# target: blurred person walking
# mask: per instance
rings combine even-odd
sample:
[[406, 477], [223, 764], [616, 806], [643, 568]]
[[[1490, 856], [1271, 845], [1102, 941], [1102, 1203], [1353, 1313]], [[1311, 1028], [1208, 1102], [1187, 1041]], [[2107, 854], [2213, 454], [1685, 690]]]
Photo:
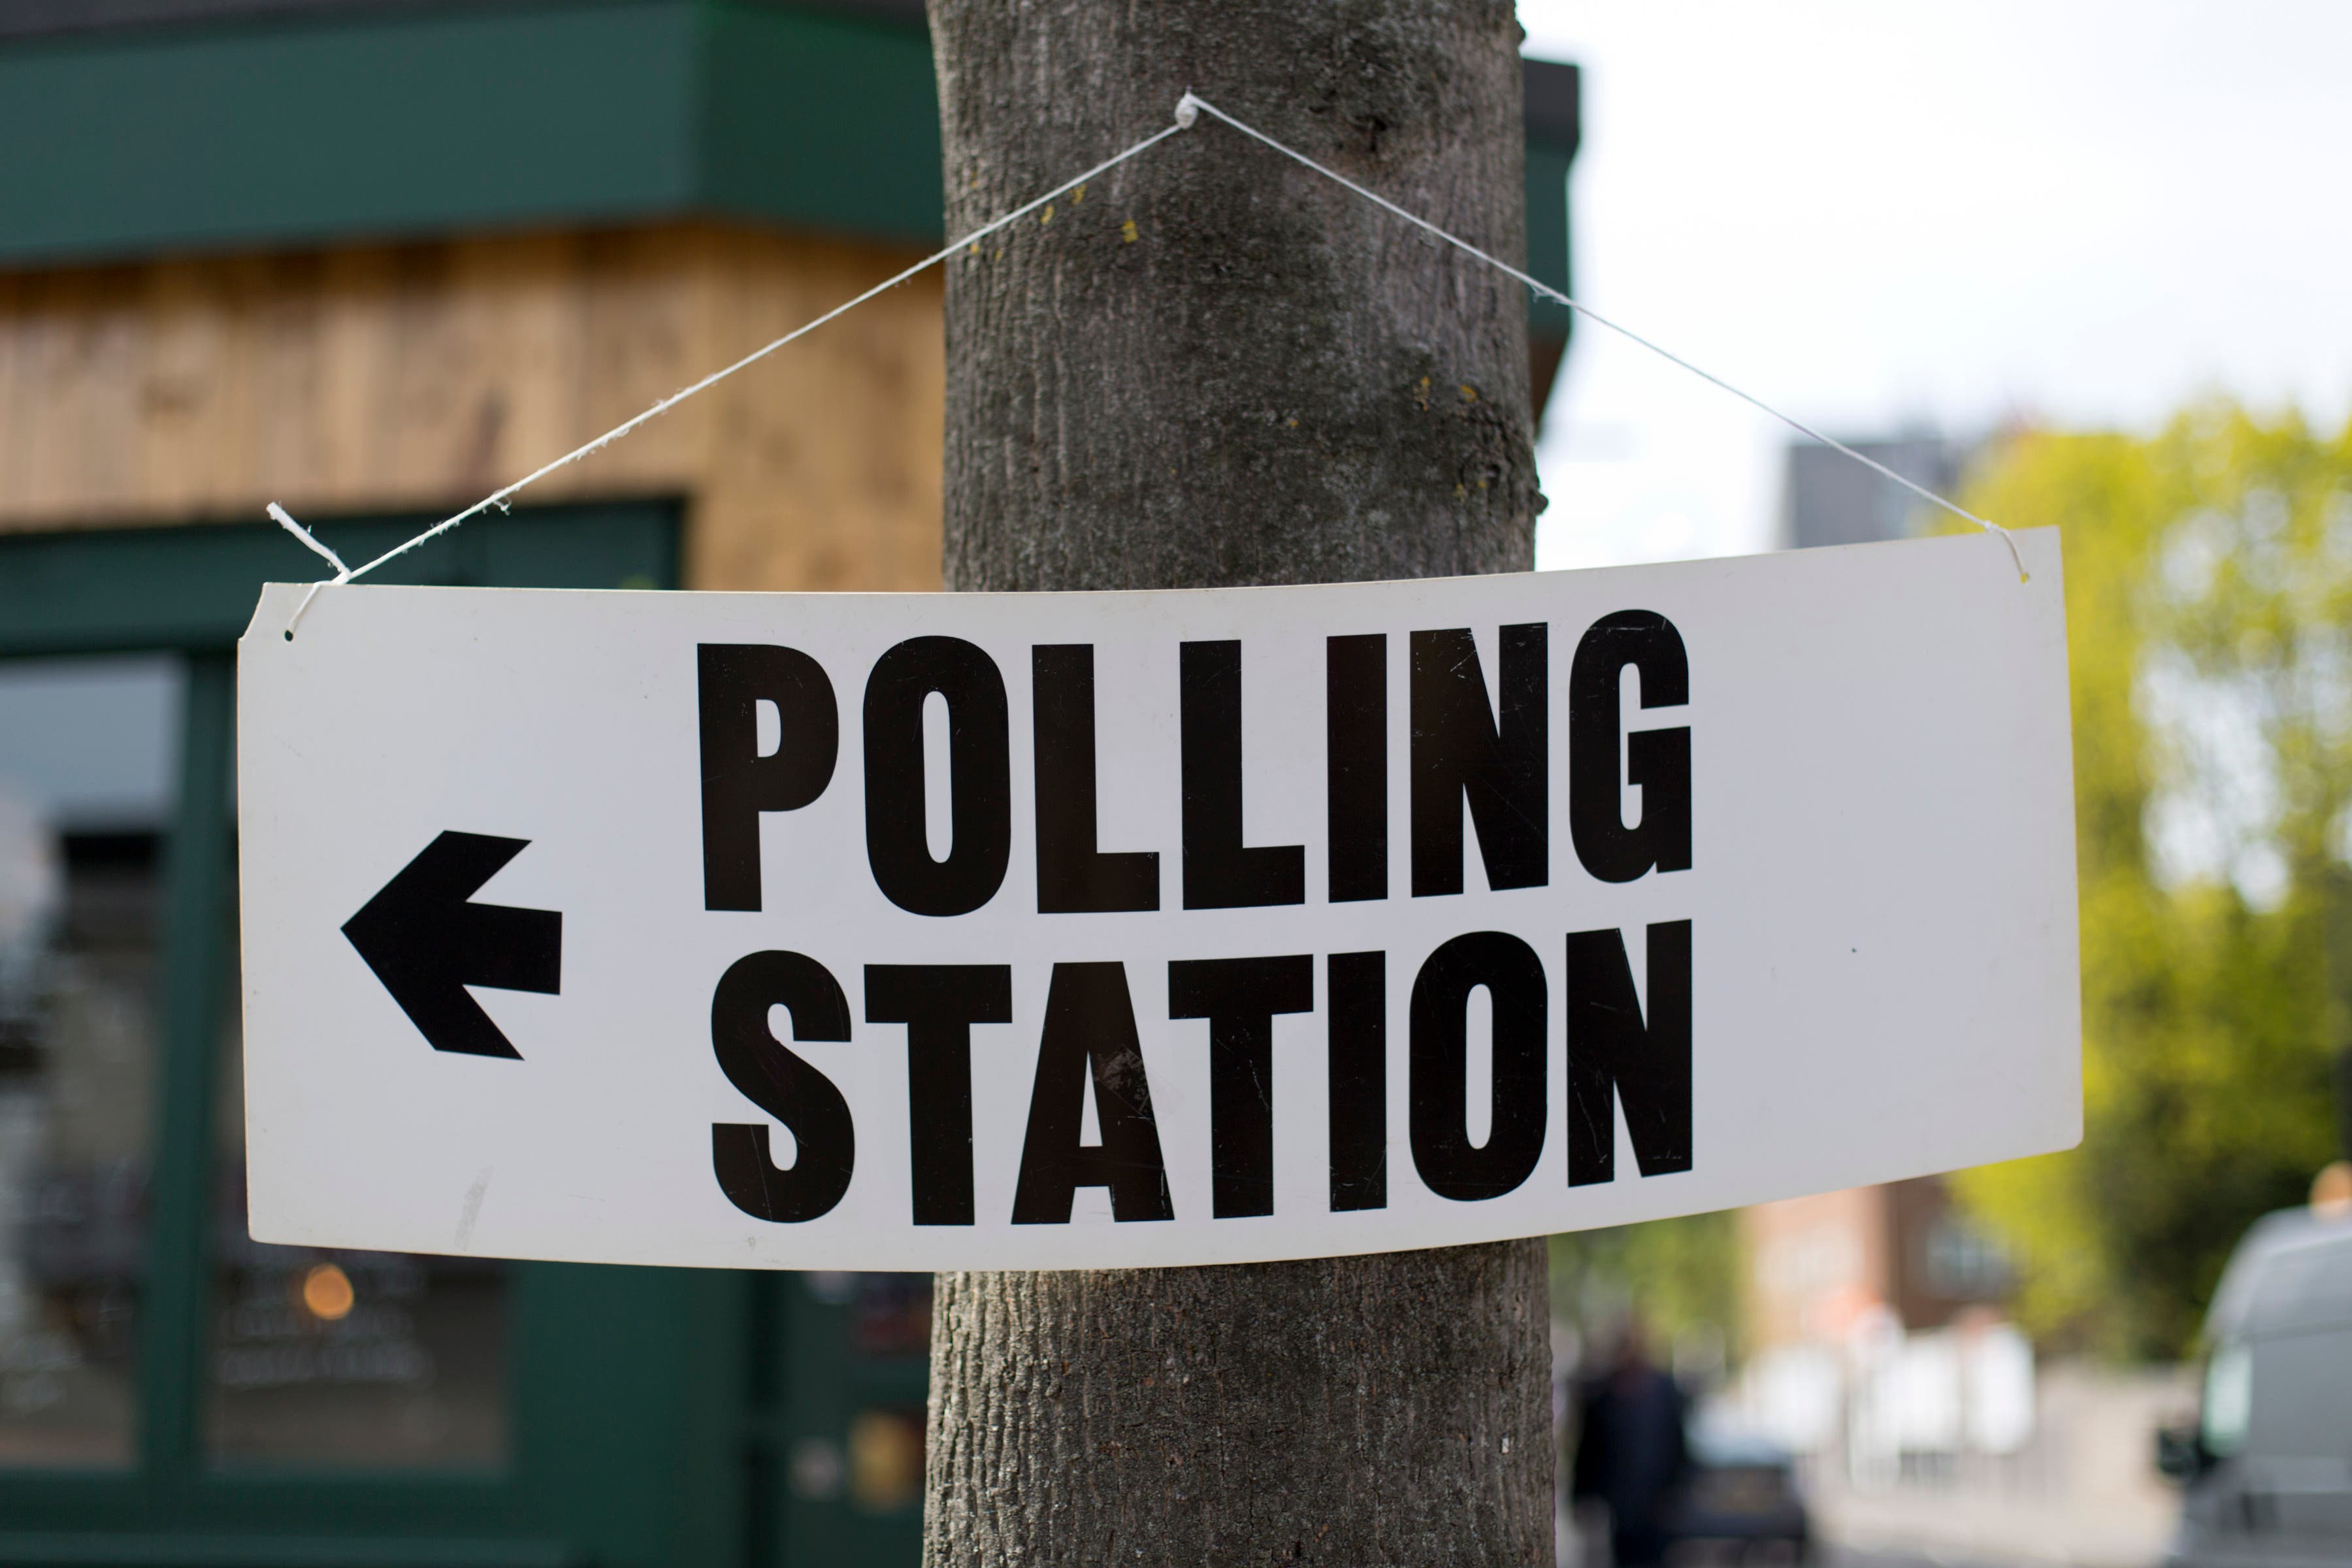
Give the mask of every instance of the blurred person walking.
[[1607, 1508], [1612, 1563], [1616, 1568], [1645, 1568], [1662, 1563], [1668, 1542], [1670, 1514], [1690, 1464], [1685, 1437], [1685, 1396], [1672, 1376], [1650, 1360], [1641, 1325], [1629, 1321], [1605, 1369], [1587, 1385], [1580, 1402], [1571, 1495], [1577, 1501], [1598, 1500]]

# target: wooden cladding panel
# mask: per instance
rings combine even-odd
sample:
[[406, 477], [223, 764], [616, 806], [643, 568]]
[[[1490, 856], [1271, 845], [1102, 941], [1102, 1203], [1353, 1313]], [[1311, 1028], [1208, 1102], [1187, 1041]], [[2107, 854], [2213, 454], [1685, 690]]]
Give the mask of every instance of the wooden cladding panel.
[[[541, 235], [0, 275], [0, 531], [253, 517], [276, 499], [298, 515], [457, 510], [889, 275], [908, 258], [880, 247], [702, 226], [607, 233]], [[866, 589], [935, 587], [940, 578], [940, 287], [934, 274], [892, 291], [527, 491], [529, 500], [670, 492], [688, 502], [687, 582], [696, 587]]]

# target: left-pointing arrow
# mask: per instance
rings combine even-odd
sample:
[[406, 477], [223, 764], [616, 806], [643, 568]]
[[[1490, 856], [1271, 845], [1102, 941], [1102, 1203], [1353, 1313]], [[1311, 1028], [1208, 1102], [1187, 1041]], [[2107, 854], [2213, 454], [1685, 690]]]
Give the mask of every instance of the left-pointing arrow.
[[561, 912], [471, 903], [469, 897], [529, 845], [529, 841], [445, 830], [341, 929], [407, 1016], [436, 1050], [519, 1059], [520, 1055], [466, 989], [467, 985], [548, 994], [560, 993], [562, 921]]

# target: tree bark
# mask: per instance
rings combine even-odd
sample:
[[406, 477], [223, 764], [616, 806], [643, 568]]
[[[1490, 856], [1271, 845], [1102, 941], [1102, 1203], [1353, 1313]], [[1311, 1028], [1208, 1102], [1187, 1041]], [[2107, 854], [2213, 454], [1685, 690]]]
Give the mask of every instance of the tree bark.
[[[1412, 577], [1528, 568], [1538, 508], [1520, 288], [1205, 115], [1195, 127], [949, 264], [945, 570], [950, 589], [1134, 588]], [[941, 1275], [935, 1301], [926, 1564], [1291, 1563], [1527, 1565], [1551, 1558], [1547, 1268], [1540, 1241], [1361, 1258], [1193, 1269]], [[1524, 257], [1519, 34], [1509, 0], [1181, 0], [1109, 5], [1069, 0], [932, 0], [950, 233], [965, 232], [1167, 122], [1185, 89], [1506, 258]]]

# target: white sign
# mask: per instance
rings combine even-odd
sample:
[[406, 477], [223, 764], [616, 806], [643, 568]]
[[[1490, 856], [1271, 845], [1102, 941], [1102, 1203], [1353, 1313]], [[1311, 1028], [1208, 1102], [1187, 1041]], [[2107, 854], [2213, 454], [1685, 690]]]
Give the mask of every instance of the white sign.
[[1420, 1247], [1620, 1224], [1928, 1173], [2066, 1147], [2079, 1137], [2078, 997], [2069, 712], [2058, 541], [2021, 534], [2029, 584], [1995, 539], [1970, 537], [1620, 570], [1313, 587], [1034, 595], [735, 595], [334, 587], [284, 637], [302, 586], [268, 588], [240, 650], [240, 805], [250, 1226], [261, 1241], [648, 1264], [903, 1269], [1186, 1265]]

